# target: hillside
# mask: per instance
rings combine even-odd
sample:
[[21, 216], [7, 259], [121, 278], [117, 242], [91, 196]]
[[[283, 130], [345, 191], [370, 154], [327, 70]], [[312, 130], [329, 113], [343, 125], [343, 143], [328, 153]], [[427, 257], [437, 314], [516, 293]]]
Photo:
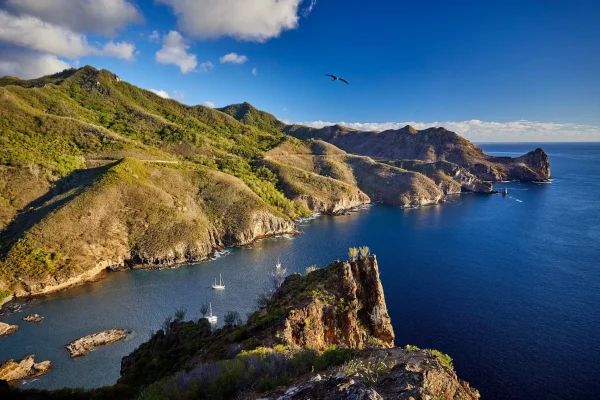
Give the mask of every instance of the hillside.
[[396, 130], [389, 130], [381, 132], [370, 132], [353, 130], [337, 125], [318, 129], [295, 125], [283, 128], [286, 133], [303, 140], [310, 139], [317, 139], [326, 141], [350, 153], [372, 157], [377, 160], [417, 160], [432, 164], [442, 160], [455, 164], [481, 180], [488, 181], [516, 180], [527, 181], [540, 181], [547, 180], [550, 176], [550, 167], [548, 157], [540, 148], [521, 157], [516, 158], [504, 157], [495, 157], [487, 155], [478, 147], [455, 133], [442, 128], [430, 128], [420, 131], [409, 126]]
[[0, 302], [13, 294], [21, 296], [47, 293], [100, 277], [105, 269], [132, 267], [170, 268], [180, 263], [202, 260], [223, 246], [244, 244], [265, 236], [296, 232], [294, 220], [317, 211], [334, 214], [373, 201], [404, 207], [433, 204], [444, 201], [447, 195], [464, 191], [491, 192], [490, 180], [518, 177], [523, 180], [542, 179], [550, 173], [546, 154], [539, 150], [517, 159], [488, 157], [471, 143], [444, 129], [391, 131], [382, 133], [360, 132], [339, 126], [317, 129], [286, 125], [272, 115], [243, 102], [217, 110], [201, 106], [187, 106], [126, 83], [111, 72], [87, 66], [32, 80], [5, 77], [0, 79]]

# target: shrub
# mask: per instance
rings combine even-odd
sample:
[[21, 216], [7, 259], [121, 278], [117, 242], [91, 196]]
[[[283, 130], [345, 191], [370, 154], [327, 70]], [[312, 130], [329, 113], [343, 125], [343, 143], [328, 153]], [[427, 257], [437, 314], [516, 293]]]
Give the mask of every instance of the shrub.
[[237, 326], [242, 324], [242, 320], [240, 314], [236, 311], [230, 311], [224, 315], [224, 321], [225, 325], [232, 326]]
[[312, 272], [316, 271], [318, 268], [316, 264], [314, 264], [306, 268], [306, 275], [310, 274]]
[[446, 354], [434, 349], [435, 350], [429, 350], [429, 353], [437, 357], [442, 363], [444, 365], [449, 368], [449, 369], [454, 370], [452, 359], [448, 354]]
[[170, 328], [171, 328], [171, 324], [173, 321], [171, 316], [167, 316], [163, 322], [162, 326], [161, 326], [163, 331], [166, 333], [169, 332]]

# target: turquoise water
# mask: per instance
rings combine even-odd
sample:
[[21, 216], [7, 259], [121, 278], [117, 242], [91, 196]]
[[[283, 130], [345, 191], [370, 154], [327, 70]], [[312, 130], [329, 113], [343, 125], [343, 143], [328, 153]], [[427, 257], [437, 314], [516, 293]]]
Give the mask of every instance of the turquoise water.
[[[347, 216], [319, 218], [301, 225], [302, 235], [264, 240], [246, 248], [231, 249], [229, 254], [211, 262], [163, 271], [134, 271], [111, 274], [108, 279], [49, 296], [10, 303], [9, 308], [19, 311], [0, 316], [0, 321], [20, 324], [20, 330], [11, 336], [0, 338], [0, 361], [36, 353], [38, 360], [51, 360], [55, 367], [46, 375], [22, 387], [56, 388], [66, 386], [95, 387], [115, 383], [119, 376], [120, 359], [148, 338], [151, 331], [158, 329], [165, 317], [181, 306], [187, 308], [189, 317], [198, 317], [201, 302], [210, 300], [218, 316], [235, 309], [243, 315], [253, 310], [255, 297], [266, 285], [278, 257], [289, 272], [301, 272], [312, 263], [323, 267], [336, 258], [345, 259], [349, 246], [368, 245], [378, 256], [384, 290], [399, 346], [411, 343], [423, 348], [436, 348], [452, 355], [459, 377], [470, 382], [487, 399], [567, 399], [600, 398], [600, 280], [600, 183], [600, 144], [483, 144], [484, 151], [498, 155], [520, 155], [541, 145], [550, 155], [554, 182], [541, 184], [499, 183], [496, 188], [509, 187], [509, 195], [455, 195], [444, 205], [407, 210], [378, 205]], [[94, 350], [86, 356], [72, 361], [64, 345], [81, 336], [110, 328], [126, 328], [136, 331], [128, 340]], [[19, 321], [24, 315], [37, 312], [46, 318], [40, 326]], [[213, 292], [209, 285], [221, 272], [228, 288], [223, 292]]]

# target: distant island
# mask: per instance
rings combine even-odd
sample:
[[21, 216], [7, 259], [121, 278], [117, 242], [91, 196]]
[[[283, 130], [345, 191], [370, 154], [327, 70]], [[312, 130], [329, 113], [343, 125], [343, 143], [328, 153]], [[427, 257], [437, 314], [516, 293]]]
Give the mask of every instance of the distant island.
[[295, 220], [318, 212], [334, 214], [372, 201], [406, 207], [438, 204], [451, 195], [463, 192], [491, 193], [494, 180], [546, 181], [550, 177], [549, 159], [541, 148], [516, 158], [489, 156], [471, 142], [441, 127], [419, 131], [409, 127], [381, 132], [360, 132], [337, 125], [318, 129], [284, 123], [246, 103], [215, 109], [202, 106], [186, 106], [129, 84], [111, 72], [87, 66], [32, 80], [4, 77], [0, 82], [0, 303], [15, 296], [41, 295], [100, 278], [107, 269], [172, 267], [179, 264], [204, 260], [225, 246], [243, 245], [264, 237], [297, 232]]

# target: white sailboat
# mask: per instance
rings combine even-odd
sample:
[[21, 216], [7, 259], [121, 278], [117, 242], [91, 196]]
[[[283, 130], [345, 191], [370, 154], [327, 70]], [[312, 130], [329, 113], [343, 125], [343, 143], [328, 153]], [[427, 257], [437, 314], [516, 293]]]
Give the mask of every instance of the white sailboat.
[[215, 315], [213, 315], [212, 306], [210, 302], [209, 304], [209, 308], [210, 310], [209, 315], [207, 318], [209, 322], [209, 323], [214, 324], [218, 323], [217, 322], [217, 316]]
[[277, 270], [278, 269], [281, 269], [282, 266], [280, 261], [278, 256], [278, 261], [276, 265]]
[[224, 290], [225, 288], [225, 286], [222, 280], [222, 277], [220, 273], [219, 283], [217, 284], [216, 278], [215, 277], [215, 282], [212, 286], [212, 289], [217, 290]]

